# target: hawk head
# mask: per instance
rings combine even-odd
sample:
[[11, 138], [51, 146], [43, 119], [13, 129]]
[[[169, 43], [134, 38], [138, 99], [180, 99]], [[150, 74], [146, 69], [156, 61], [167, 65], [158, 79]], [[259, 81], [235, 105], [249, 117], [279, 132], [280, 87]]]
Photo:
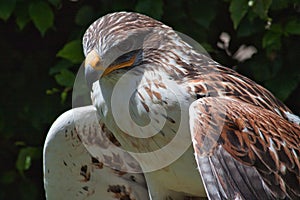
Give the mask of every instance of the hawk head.
[[[91, 89], [93, 83], [101, 78], [108, 76], [110, 80], [113, 80], [117, 74], [122, 74], [127, 71], [138, 66], [142, 67], [146, 63], [153, 63], [152, 68], [160, 68], [160, 70], [169, 70], [168, 73], [170, 73], [168, 66], [173, 65], [172, 67], [176, 67], [172, 60], [190, 59], [186, 54], [193, 54], [192, 47], [186, 43], [177, 35], [173, 29], [156, 20], [144, 15], [137, 13], [123, 12], [119, 12], [106, 15], [94, 22], [87, 30], [83, 38], [83, 47], [86, 58], [84, 65], [85, 65], [85, 75], [89, 86]], [[176, 73], [176, 69], [172, 72], [172, 73]]]

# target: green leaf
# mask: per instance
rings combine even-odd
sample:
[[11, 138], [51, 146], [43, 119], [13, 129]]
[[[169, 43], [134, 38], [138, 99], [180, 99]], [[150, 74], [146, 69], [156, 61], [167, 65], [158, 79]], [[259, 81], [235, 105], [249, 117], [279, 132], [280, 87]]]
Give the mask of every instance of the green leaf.
[[68, 60], [72, 62], [73, 63], [77, 63], [75, 64], [81, 63], [84, 59], [82, 48], [81, 40], [73, 40], [64, 45], [64, 46], [57, 54], [57, 56]]
[[278, 10], [282, 9], [287, 8], [290, 2], [287, 0], [272, 0], [272, 3], [270, 9], [273, 10]]
[[16, 0], [1, 0], [0, 3], [0, 18], [6, 21], [11, 15], [14, 9], [16, 4]]
[[63, 69], [67, 69], [73, 66], [74, 66], [74, 64], [68, 60], [62, 59], [64, 60], [61, 60], [54, 66], [50, 68], [49, 73], [51, 75], [53, 75], [60, 72]]
[[16, 23], [17, 24], [20, 30], [21, 30], [29, 23], [30, 19], [28, 12], [28, 8], [27, 4], [23, 3], [19, 3], [17, 6], [16, 11], [15, 9]]
[[255, 2], [254, 0], [253, 11], [262, 19], [267, 19], [268, 17], [268, 10], [272, 2], [272, 0], [256, 0]]
[[[137, 1], [128, 0], [124, 0], [120, 1], [120, 0], [118, 1], [114, 1], [113, 5], [114, 6], [110, 8], [110, 11], [113, 12], [128, 10], [132, 10], [136, 4]], [[110, 1], [105, 1], [108, 2]], [[105, 10], [104, 8], [103, 10]]]
[[24, 171], [29, 169], [30, 168], [32, 159], [39, 159], [41, 156], [41, 150], [40, 148], [32, 147], [24, 147], [26, 148], [22, 148], [19, 153], [18, 156], [16, 163], [16, 167], [18, 171], [22, 174], [24, 173]]
[[48, 95], [52, 95], [59, 92], [59, 89], [55, 88], [50, 89], [46, 90], [46, 94]]
[[287, 99], [291, 93], [295, 90], [299, 83], [299, 76], [293, 76], [290, 74], [282, 74], [281, 76], [274, 79], [270, 80], [265, 83], [266, 87], [272, 91], [276, 97], [283, 101]]
[[272, 31], [268, 31], [264, 36], [262, 40], [262, 47], [265, 48], [272, 50], [278, 50], [281, 46], [281, 33]]
[[81, 7], [77, 13], [75, 18], [75, 22], [77, 25], [81, 25], [82, 26], [86, 25], [93, 21], [94, 17], [93, 18], [94, 14], [94, 9], [90, 6], [86, 6], [88, 5]]
[[46, 3], [42, 1], [37, 1], [39, 2], [34, 2], [30, 4], [29, 9], [29, 15], [37, 29], [39, 30], [42, 35], [44, 35], [47, 30], [51, 27], [53, 26], [54, 19], [54, 15], [52, 10], [50, 6]]
[[293, 34], [300, 35], [300, 21], [299, 21], [295, 19], [293, 20], [288, 22], [285, 27], [284, 29], [285, 31], [286, 32], [290, 34]]
[[252, 75], [253, 75], [255, 80], [261, 82], [265, 81], [271, 78], [272, 74], [272, 72], [271, 68], [266, 61], [262, 60], [252, 60], [250, 59], [248, 63], [249, 68], [251, 69]]
[[70, 71], [66, 69], [62, 69], [60, 73], [56, 75], [55, 74], [55, 79], [59, 85], [67, 87], [72, 87], [74, 83], [75, 79], [75, 75]]
[[206, 28], [206, 30], [209, 26], [211, 22], [215, 17], [217, 13], [215, 12], [216, 8], [216, 2], [214, 1], [209, 1], [205, 2], [205, 6], [203, 6], [203, 1], [195, 0], [189, 0], [191, 1], [187, 1], [188, 11], [188, 13], [196, 23]]
[[215, 49], [208, 43], [205, 42], [201, 43], [201, 45], [206, 51], [211, 53], [215, 51]]
[[231, 14], [231, 18], [233, 22], [234, 26], [234, 28], [235, 30], [238, 26], [243, 17], [245, 16], [248, 10], [248, 4], [247, 0], [232, 0], [230, 4], [229, 10]]
[[157, 19], [160, 19], [163, 13], [163, 1], [161, 0], [139, 0], [136, 5], [135, 10], [136, 11], [142, 13], [143, 13]]
[[61, 103], [64, 103], [66, 101], [68, 93], [67, 91], [63, 91], [61, 94]]
[[281, 25], [279, 24], [272, 24], [270, 28], [271, 31], [277, 33], [282, 34], [283, 33], [283, 29]]
[[263, 20], [255, 19], [254, 21], [250, 21], [247, 17], [245, 20], [241, 21], [237, 30], [237, 36], [240, 37], [245, 37], [253, 35], [259, 32], [264, 29], [265, 24], [261, 21]]

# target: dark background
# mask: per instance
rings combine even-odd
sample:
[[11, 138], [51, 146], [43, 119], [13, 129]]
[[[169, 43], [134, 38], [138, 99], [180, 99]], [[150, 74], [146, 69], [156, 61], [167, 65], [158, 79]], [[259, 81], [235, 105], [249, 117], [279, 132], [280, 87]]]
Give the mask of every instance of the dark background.
[[[44, 199], [42, 165], [42, 149], [44, 140], [51, 124], [59, 114], [71, 108], [71, 101], [72, 87], [75, 75], [83, 59], [81, 40], [83, 33], [92, 22], [105, 14], [116, 11], [136, 11], [144, 13], [161, 21], [179, 31], [195, 39], [208, 51], [212, 58], [224, 65], [232, 68], [249, 77], [270, 90], [296, 113], [300, 115], [300, 89], [299, 85], [300, 77], [300, 7], [299, 0], [258, 0], [254, 1], [240, 0], [144, 0], [124, 0], [74, 1], [50, 0], [46, 1], [30, 0], [1, 0], [0, 5], [0, 87], [1, 91], [0, 124], [0, 199]], [[258, 51], [251, 58], [244, 61], [239, 61], [233, 56], [241, 45], [252, 46]], [[228, 33], [231, 39], [229, 45], [223, 44], [223, 48], [217, 47], [222, 32]]]

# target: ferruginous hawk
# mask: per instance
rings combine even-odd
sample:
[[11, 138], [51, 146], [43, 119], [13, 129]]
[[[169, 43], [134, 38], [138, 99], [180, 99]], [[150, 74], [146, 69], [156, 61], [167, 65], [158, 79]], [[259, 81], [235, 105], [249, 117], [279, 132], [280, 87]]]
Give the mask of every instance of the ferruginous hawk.
[[83, 47], [86, 58], [84, 63], [85, 77], [90, 90], [93, 105], [70, 110], [58, 118], [49, 131], [44, 148], [44, 179], [47, 199], [130, 199], [177, 200], [206, 198], [215, 199], [300, 199], [300, 119], [266, 89], [231, 69], [222, 66], [190, 44], [171, 28], [158, 21], [139, 13], [118, 12], [101, 17], [89, 27], [83, 37]]

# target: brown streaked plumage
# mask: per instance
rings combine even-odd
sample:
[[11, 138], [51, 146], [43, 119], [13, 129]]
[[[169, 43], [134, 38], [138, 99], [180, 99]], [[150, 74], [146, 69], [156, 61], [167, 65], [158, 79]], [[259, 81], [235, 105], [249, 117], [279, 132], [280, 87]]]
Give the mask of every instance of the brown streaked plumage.
[[[250, 199], [253, 192], [260, 199], [264, 194], [266, 199], [269, 194], [260, 188], [266, 187], [274, 197], [281, 199], [289, 198], [292, 199], [297, 199], [300, 193], [299, 180], [299, 172], [300, 168], [299, 157], [299, 150], [300, 138], [299, 136], [300, 128], [297, 124], [290, 123], [283, 118], [266, 109], [263, 109], [249, 104], [226, 98], [215, 98], [209, 97], [198, 100], [192, 104], [191, 109], [193, 120], [192, 136], [195, 140], [194, 145], [195, 150], [199, 159], [198, 163], [201, 169], [201, 160], [208, 158], [211, 162], [207, 168], [214, 169], [216, 164], [221, 166], [211, 175], [220, 183], [229, 199], [234, 198], [234, 193], [232, 188], [245, 192], [241, 196], [245, 198]], [[202, 147], [206, 141], [212, 144], [209, 150], [203, 151]], [[252, 183], [252, 176], [262, 179], [262, 181], [256, 184]], [[213, 189], [220, 190], [217, 185], [208, 187], [208, 191]], [[214, 128], [221, 124], [221, 131]], [[227, 163], [226, 158], [231, 156], [233, 158]], [[213, 137], [220, 132], [220, 137]], [[245, 170], [250, 176], [245, 176]], [[236, 177], [240, 174], [243, 179]], [[250, 188], [248, 192], [245, 188]]]

